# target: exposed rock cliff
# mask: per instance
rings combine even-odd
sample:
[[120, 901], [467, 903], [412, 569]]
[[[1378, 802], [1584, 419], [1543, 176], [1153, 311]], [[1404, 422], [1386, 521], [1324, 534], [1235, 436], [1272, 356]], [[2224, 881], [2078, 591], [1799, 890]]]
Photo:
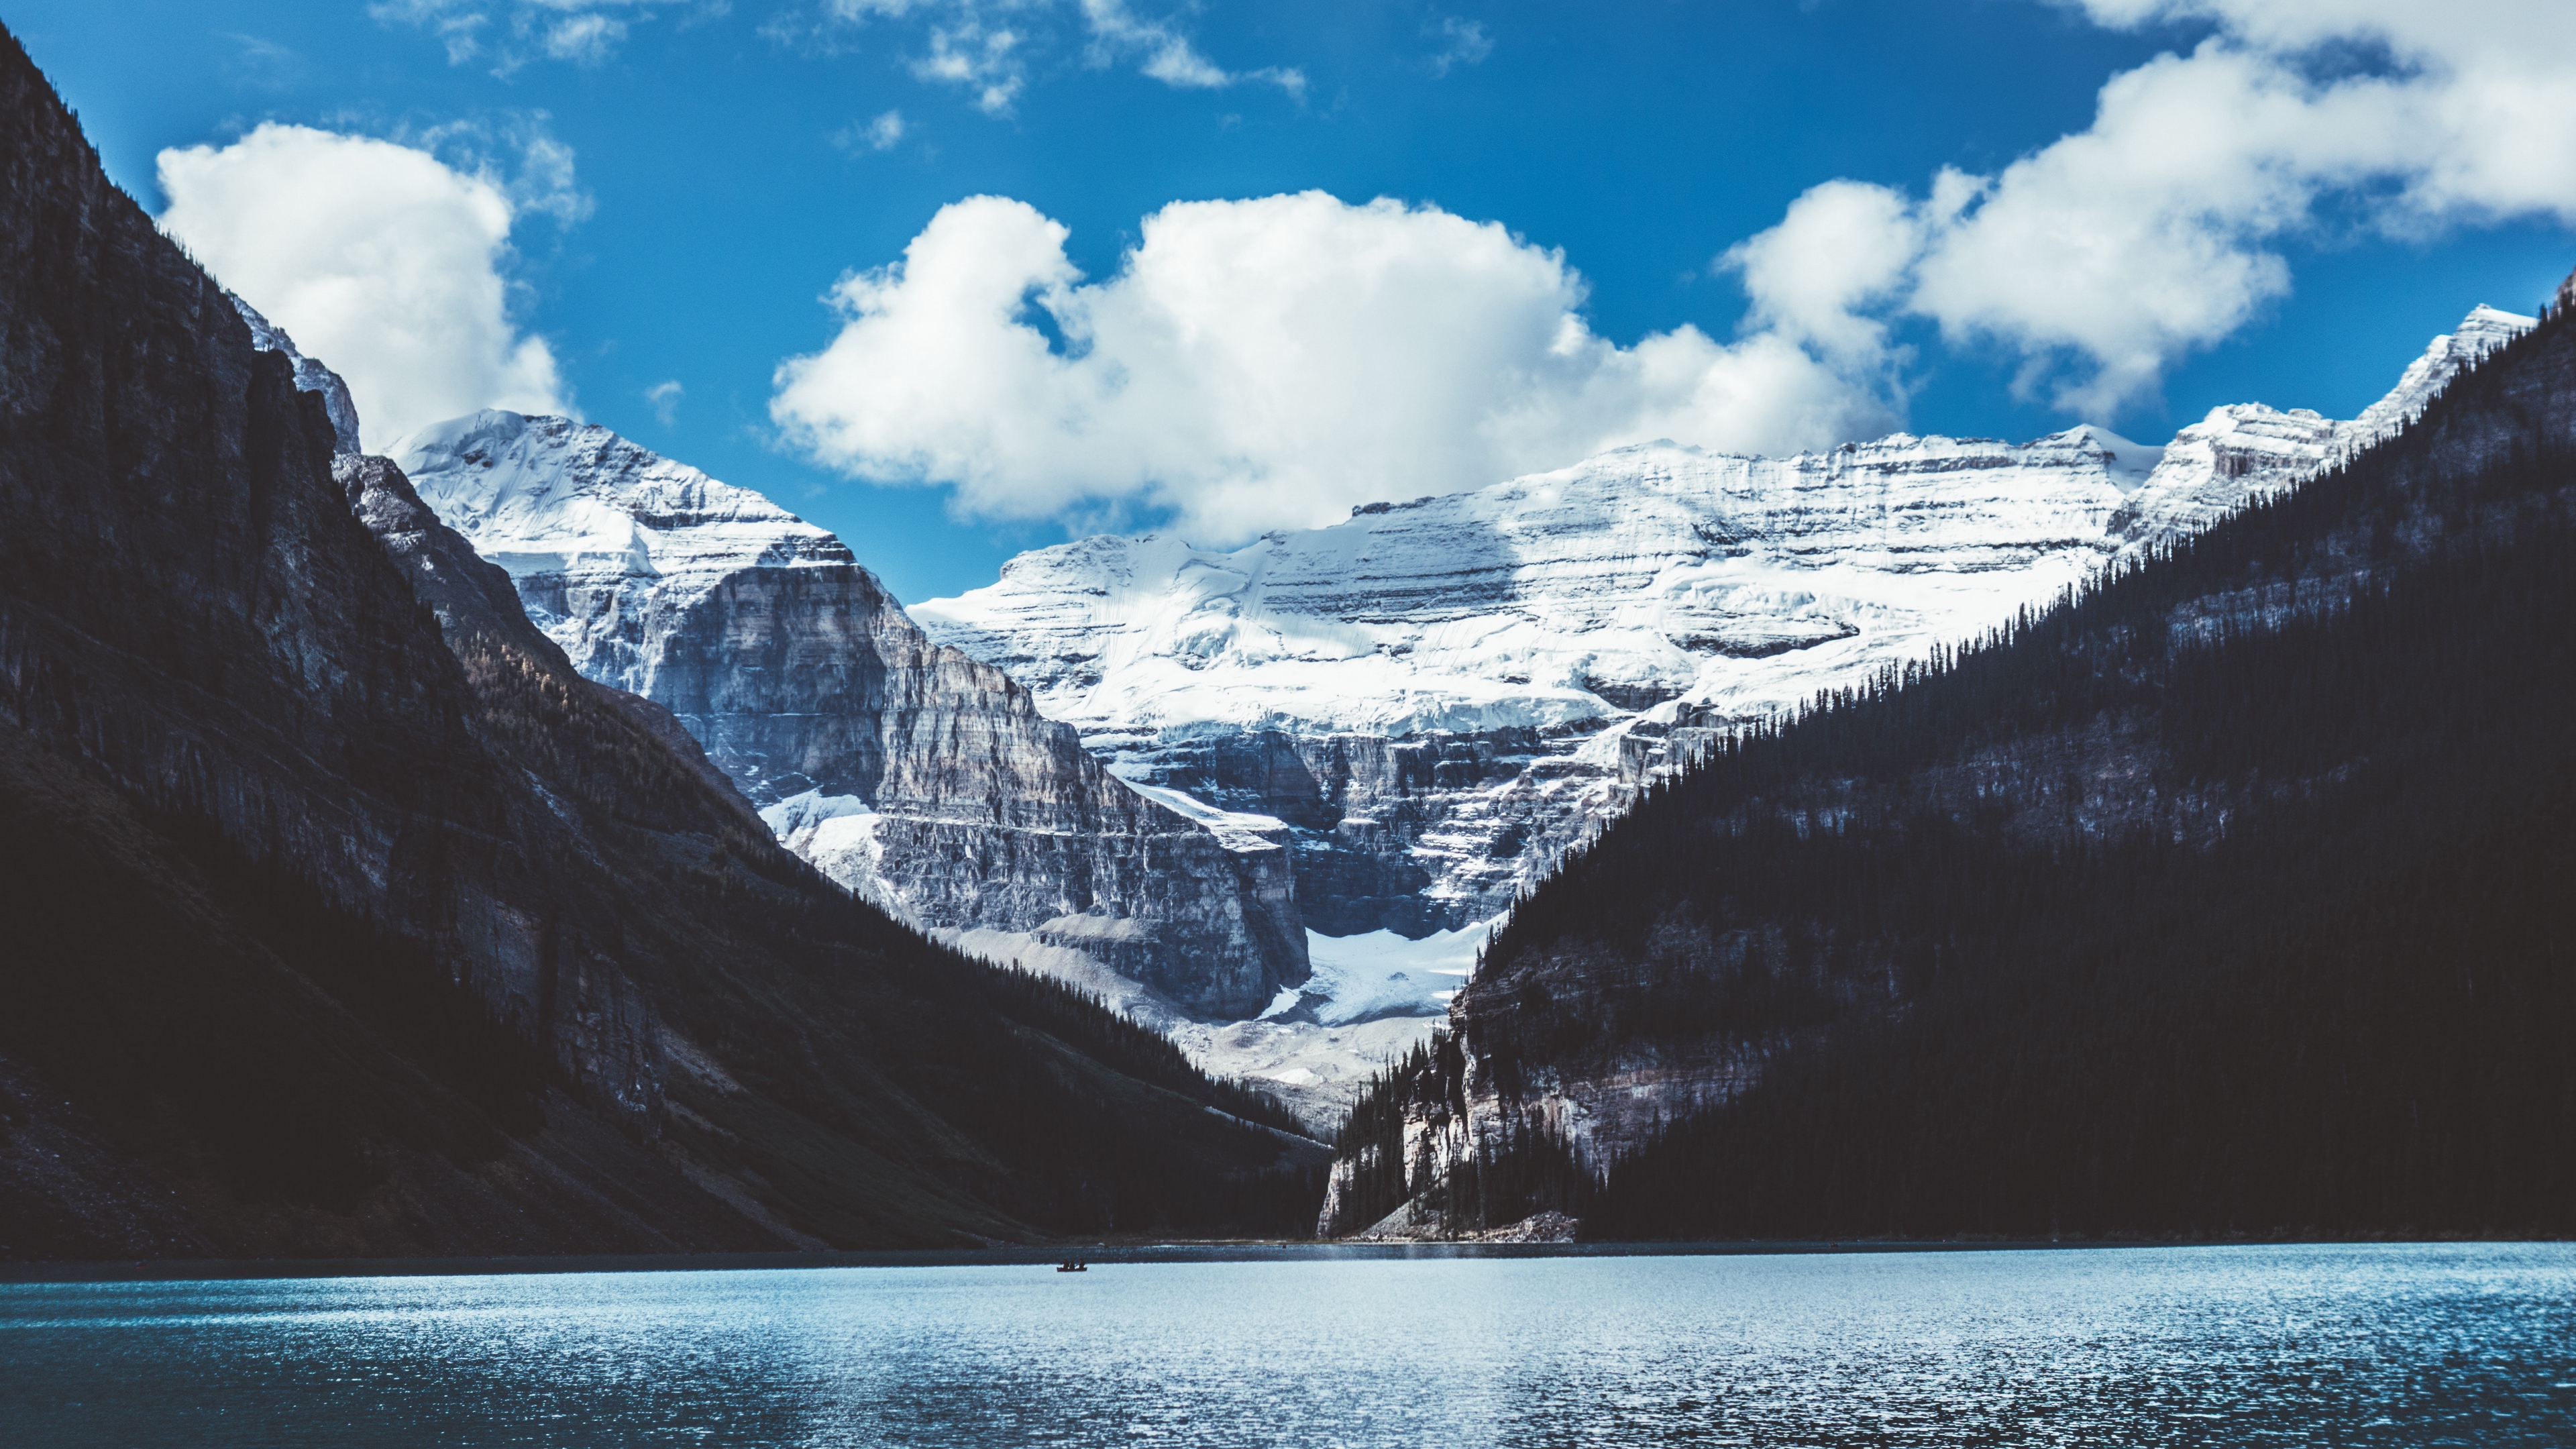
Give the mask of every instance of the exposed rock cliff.
[[391, 449], [429, 506], [511, 576], [530, 616], [583, 674], [671, 709], [791, 847], [841, 882], [930, 929], [1014, 933], [1035, 945], [1073, 948], [1197, 1011], [1245, 1017], [1307, 975], [1304, 941], [1284, 848], [1257, 837], [1225, 841], [1199, 823], [1124, 786], [1082, 750], [1074, 731], [1040, 717], [1027, 691], [994, 668], [932, 643], [839, 540], [749, 492], [647, 451], [601, 427], [492, 411], [425, 428]]

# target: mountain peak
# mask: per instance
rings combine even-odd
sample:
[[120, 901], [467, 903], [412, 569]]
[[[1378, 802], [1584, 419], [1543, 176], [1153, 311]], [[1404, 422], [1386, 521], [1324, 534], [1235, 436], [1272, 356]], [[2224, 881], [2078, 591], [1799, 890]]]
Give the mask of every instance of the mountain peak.
[[420, 429], [390, 450], [426, 505], [509, 575], [529, 616], [585, 676], [669, 708], [791, 848], [841, 884], [930, 930], [977, 932], [974, 948], [1000, 959], [1044, 949], [1079, 952], [1150, 984], [1187, 1008], [1250, 1013], [1308, 971], [1282, 850], [1259, 839], [1225, 837], [1120, 782], [1001, 671], [935, 645], [837, 537], [768, 501], [598, 427], [564, 418], [486, 411]]
[[2472, 309], [2453, 332], [2431, 338], [2422, 354], [2409, 365], [2393, 390], [2358, 416], [2337, 440], [2336, 457], [2347, 458], [2409, 424], [2460, 370], [2535, 326], [2537, 319], [2482, 304]]

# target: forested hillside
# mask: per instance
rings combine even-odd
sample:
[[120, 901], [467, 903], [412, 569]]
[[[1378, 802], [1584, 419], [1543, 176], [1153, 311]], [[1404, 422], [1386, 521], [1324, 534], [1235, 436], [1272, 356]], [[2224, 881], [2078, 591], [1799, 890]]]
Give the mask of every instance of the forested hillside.
[[1988, 641], [1736, 741], [1642, 803], [1520, 905], [1452, 1013], [1459, 1046], [1398, 1074], [1353, 1123], [1344, 1228], [1417, 1193], [1457, 1197], [1434, 1141], [1532, 1142], [1541, 1158], [1581, 1157], [1581, 1172], [1512, 1166], [1524, 1189], [1453, 1226], [1566, 1205], [1604, 1237], [2551, 1232], [2576, 1231], [2576, 941], [2565, 912], [2576, 871], [2576, 771], [2565, 739], [2576, 676], [2576, 333], [2561, 311], [2454, 383], [2413, 428], [2351, 463]]

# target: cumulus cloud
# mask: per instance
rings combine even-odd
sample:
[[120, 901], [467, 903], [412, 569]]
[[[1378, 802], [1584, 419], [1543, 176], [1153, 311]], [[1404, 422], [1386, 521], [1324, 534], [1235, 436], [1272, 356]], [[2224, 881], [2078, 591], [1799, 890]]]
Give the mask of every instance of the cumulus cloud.
[[1472, 487], [1655, 436], [1737, 450], [1788, 451], [1881, 431], [1894, 417], [1886, 394], [1773, 327], [1723, 344], [1688, 326], [1622, 348], [1592, 332], [1581, 315], [1585, 284], [1560, 254], [1438, 209], [1382, 200], [1358, 206], [1315, 192], [1250, 200], [1176, 203], [1147, 218], [1116, 275], [1088, 282], [1066, 257], [1066, 228], [1018, 200], [980, 196], [943, 208], [893, 265], [847, 277], [830, 294], [845, 320], [828, 347], [780, 366], [771, 413], [793, 444], [821, 463], [860, 477], [952, 484], [960, 510], [985, 517], [1114, 520], [1138, 510], [1170, 510], [1180, 528], [1209, 543], [1328, 520], [1357, 503]]
[[[171, 203], [159, 222], [219, 278], [295, 338], [300, 348], [344, 376], [360, 414], [366, 444], [374, 449], [420, 425], [491, 405], [535, 413], [567, 411], [565, 391], [547, 342], [520, 334], [509, 320], [502, 270], [517, 206], [507, 183], [452, 168], [427, 152], [383, 140], [267, 123], [230, 146], [162, 150], [158, 157], [158, 182]], [[545, 164], [570, 166], [568, 151]]]
[[2113, 77], [2101, 90], [2093, 123], [1987, 176], [1943, 171], [1920, 196], [1841, 180], [1809, 191], [1782, 225], [1832, 212], [1841, 223], [1767, 261], [1740, 247], [1728, 257], [1750, 269], [1775, 263], [1806, 274], [1782, 286], [1805, 300], [1778, 319], [1786, 334], [1868, 346], [1889, 315], [1931, 317], [1952, 340], [1997, 342], [2023, 355], [2022, 389], [2101, 417], [2151, 396], [2168, 366], [2244, 326], [2292, 286], [2284, 242], [2336, 223], [2409, 236], [2516, 216], [2545, 215], [2576, 224], [2576, 7], [2528, 0], [2466, 0], [2438, 7], [2379, 0], [2066, 0], [2106, 26], [2197, 20], [2214, 28], [2198, 45]]
[[1720, 259], [1720, 267], [1740, 272], [1754, 303], [1751, 321], [1864, 370], [1885, 364], [1887, 326], [1863, 314], [1861, 308], [1892, 295], [1903, 282], [1921, 244], [1922, 226], [1910, 202], [1885, 188], [1837, 180], [1813, 188], [1794, 202], [1780, 224], [1730, 249]]

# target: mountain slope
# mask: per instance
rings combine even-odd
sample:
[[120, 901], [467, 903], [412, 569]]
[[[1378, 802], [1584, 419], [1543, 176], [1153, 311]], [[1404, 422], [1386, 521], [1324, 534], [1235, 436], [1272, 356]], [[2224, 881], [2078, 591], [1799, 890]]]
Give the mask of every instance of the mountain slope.
[[960, 1241], [963, 1236], [1265, 1222], [1303, 1191], [1292, 1149], [1209, 1111], [1266, 1109], [1195, 1074], [1169, 1045], [1061, 989], [945, 953], [795, 861], [653, 708], [588, 683], [518, 613], [508, 584], [430, 516], [387, 464], [334, 459], [333, 419], [278, 352], [262, 352], [229, 299], [108, 182], [70, 117], [12, 38], [0, 47], [0, 808], [11, 941], [0, 971], [0, 1256], [626, 1251]]
[[793, 848], [834, 878], [930, 930], [1015, 933], [1033, 946], [1076, 949], [1196, 1010], [1248, 1016], [1308, 973], [1285, 851], [1269, 840], [1224, 841], [1200, 824], [1125, 787], [1084, 752], [1072, 731], [1039, 717], [1026, 691], [998, 671], [931, 642], [840, 541], [748, 490], [732, 487], [593, 425], [489, 411], [430, 426], [390, 450], [440, 517], [510, 573], [529, 612], [583, 675], [671, 709]]
[[2560, 741], [2576, 664], [2576, 326], [2559, 311], [2456, 377], [2415, 423], [2297, 491], [2257, 505], [1985, 645], [1836, 697], [1795, 723], [1754, 733], [1643, 801], [1518, 908], [1452, 1010], [1454, 1038], [1384, 1087], [1355, 1120], [1328, 1218], [1347, 1231], [1409, 1199], [1452, 1226], [1572, 1205], [1597, 1233], [1626, 1236], [2544, 1232], [2576, 1227], [2576, 957], [2556, 925], [2576, 851], [2576, 781]]

